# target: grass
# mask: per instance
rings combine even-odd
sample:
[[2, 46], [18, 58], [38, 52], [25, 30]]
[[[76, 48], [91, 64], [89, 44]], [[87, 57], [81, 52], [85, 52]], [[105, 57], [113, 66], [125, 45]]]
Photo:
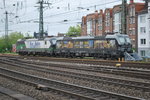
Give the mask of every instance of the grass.
[[7, 54], [11, 55], [11, 54], [15, 55], [19, 55], [17, 53], [11, 52], [3, 52], [5, 53], [0, 53], [1, 54]]

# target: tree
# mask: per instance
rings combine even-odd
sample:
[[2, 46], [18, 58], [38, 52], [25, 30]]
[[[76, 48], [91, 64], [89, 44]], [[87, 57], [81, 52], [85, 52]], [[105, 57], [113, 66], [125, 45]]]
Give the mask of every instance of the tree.
[[21, 33], [15, 32], [11, 33], [10, 32], [10, 36], [9, 34], [8, 39], [4, 39], [6, 38], [4, 36], [0, 37], [0, 52], [8, 52], [9, 51], [10, 52], [12, 48], [12, 44], [16, 44], [17, 40], [23, 38], [24, 37]]
[[75, 26], [70, 26], [70, 27], [67, 33], [66, 32], [66, 36], [73, 37], [80, 36], [81, 32], [81, 26], [79, 25]]

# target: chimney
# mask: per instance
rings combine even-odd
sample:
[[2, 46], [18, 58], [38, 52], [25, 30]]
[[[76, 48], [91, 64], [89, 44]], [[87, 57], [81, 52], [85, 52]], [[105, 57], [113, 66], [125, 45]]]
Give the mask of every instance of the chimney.
[[134, 0], [130, 0], [130, 4], [134, 3]]
[[100, 13], [103, 13], [103, 10], [101, 8]]

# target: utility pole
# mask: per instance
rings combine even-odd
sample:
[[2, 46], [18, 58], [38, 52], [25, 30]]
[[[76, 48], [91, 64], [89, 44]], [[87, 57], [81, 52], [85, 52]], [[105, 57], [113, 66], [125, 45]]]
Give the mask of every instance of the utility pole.
[[5, 38], [7, 41], [8, 37], [8, 12], [6, 10], [5, 15], [6, 18], [5, 19]]
[[8, 48], [8, 39], [9, 41], [8, 36], [8, 12], [6, 10], [4, 14], [5, 14], [5, 40], [6, 48], [5, 48], [7, 52]]
[[49, 5], [47, 7], [52, 3], [44, 2], [43, 0], [39, 0], [37, 4], [39, 4], [38, 8], [39, 6], [39, 13], [40, 11], [39, 16], [39, 36], [40, 34], [39, 38], [43, 38], [44, 31], [44, 27], [43, 16], [43, 10], [46, 6], [43, 5], [45, 4]]
[[127, 21], [126, 23], [127, 19], [126, 21], [127, 11], [127, 6], [126, 8], [127, 4], [127, 0], [122, 0], [122, 14], [121, 19], [122, 17], [121, 22], [121, 34], [127, 34], [126, 30], [127, 28]]
[[12, 13], [8, 13], [8, 11], [5, 11], [4, 15], [5, 13], [5, 38], [6, 50], [8, 50], [8, 47], [7, 49], [9, 42], [8, 32], [12, 30], [8, 30], [8, 25], [9, 27], [8, 20], [8, 15], [10, 14], [14, 14]]

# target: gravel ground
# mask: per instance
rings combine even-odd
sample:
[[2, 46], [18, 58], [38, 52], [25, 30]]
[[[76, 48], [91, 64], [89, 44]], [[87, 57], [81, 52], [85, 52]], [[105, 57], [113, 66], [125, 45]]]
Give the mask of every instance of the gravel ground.
[[10, 97], [10, 96], [0, 93], [0, 100], [15, 100], [15, 99]]
[[[15, 70], [14, 69], [26, 73], [39, 76], [52, 79], [66, 82], [80, 85], [94, 88], [108, 91], [113, 92], [114, 92], [127, 95], [138, 97], [145, 98], [146, 100], [150, 100], [150, 93], [148, 92], [144, 92], [139, 90], [126, 88], [127, 87], [123, 87], [111, 85], [108, 84], [98, 83], [87, 81], [75, 79], [65, 77], [54, 75], [41, 72], [34, 71], [32, 70], [28, 70], [20, 68], [14, 67], [7, 67], [7, 68], [11, 69]], [[91, 74], [90, 72], [86, 73], [88, 72], [84, 72], [84, 73], [89, 74]], [[83, 73], [83, 72], [82, 71], [78, 71], [79, 73]], [[68, 70], [70, 71], [77, 72], [73, 70], [72, 70]], [[63, 69], [66, 70], [68, 69]], [[95, 73], [91, 73], [93, 74]]]
[[[18, 92], [22, 94], [30, 96], [38, 100], [67, 100], [67, 98], [63, 97], [60, 96], [53, 93], [47, 92], [43, 92], [35, 89], [34, 87], [19, 83], [8, 79], [4, 78], [0, 76], [0, 86], [2, 86]], [[10, 98], [6, 99], [8, 98], [5, 99], [1, 99], [0, 97], [0, 100], [15, 100]]]

